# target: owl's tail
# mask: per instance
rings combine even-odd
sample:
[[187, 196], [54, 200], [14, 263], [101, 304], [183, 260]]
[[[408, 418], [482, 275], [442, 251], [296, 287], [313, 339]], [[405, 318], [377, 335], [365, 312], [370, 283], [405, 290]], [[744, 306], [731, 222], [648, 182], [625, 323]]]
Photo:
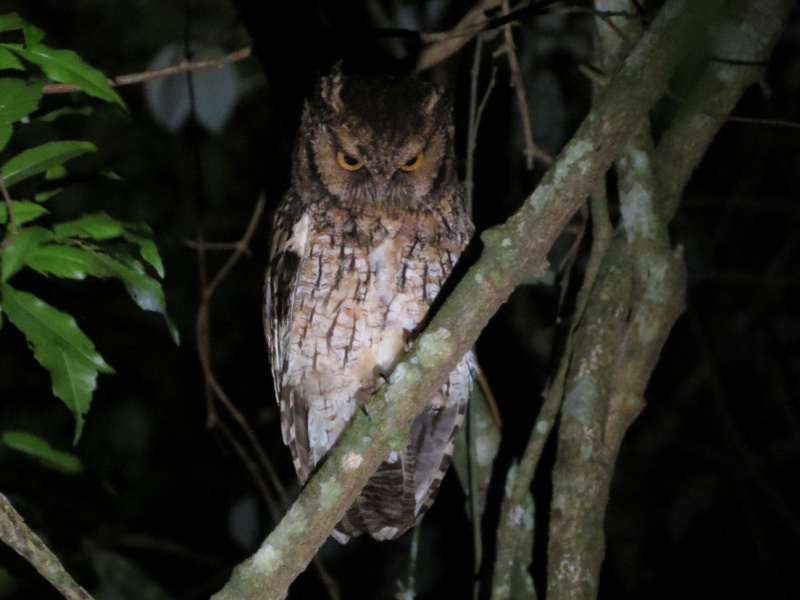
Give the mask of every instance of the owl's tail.
[[387, 461], [382, 464], [337, 526], [333, 534], [336, 539], [342, 543], [346, 543], [350, 536], [356, 536], [362, 533], [368, 533], [377, 540], [385, 540], [394, 539], [409, 529], [416, 521], [416, 504], [412, 477], [413, 465], [409, 464], [410, 458], [407, 451], [392, 462]]

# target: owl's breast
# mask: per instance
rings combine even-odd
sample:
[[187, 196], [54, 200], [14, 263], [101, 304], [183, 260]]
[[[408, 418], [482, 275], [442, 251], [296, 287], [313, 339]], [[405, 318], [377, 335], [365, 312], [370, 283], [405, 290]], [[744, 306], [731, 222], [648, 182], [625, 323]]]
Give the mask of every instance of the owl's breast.
[[315, 462], [326, 452], [355, 412], [382, 383], [394, 367], [410, 336], [419, 326], [457, 258], [458, 248], [433, 243], [434, 239], [423, 231], [384, 219], [378, 228], [372, 227], [359, 243], [353, 243], [353, 236], [335, 228], [309, 233], [307, 258], [303, 261], [297, 280], [284, 383], [293, 386], [307, 401], [309, 438]]

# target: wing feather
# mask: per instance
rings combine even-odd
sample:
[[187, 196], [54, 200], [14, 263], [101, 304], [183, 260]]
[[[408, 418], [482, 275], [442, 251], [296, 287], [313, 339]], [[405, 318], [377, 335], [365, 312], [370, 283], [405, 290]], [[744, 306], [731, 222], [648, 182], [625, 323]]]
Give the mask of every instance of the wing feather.
[[309, 220], [307, 215], [297, 210], [299, 198], [290, 191], [281, 203], [274, 221], [269, 263], [266, 276], [264, 315], [275, 392], [280, 408], [283, 441], [290, 448], [296, 470], [302, 481], [306, 480], [309, 473], [308, 460], [309, 450], [307, 429], [308, 409], [304, 398], [286, 380], [289, 338], [295, 310], [297, 279], [303, 263], [308, 257], [308, 244]]

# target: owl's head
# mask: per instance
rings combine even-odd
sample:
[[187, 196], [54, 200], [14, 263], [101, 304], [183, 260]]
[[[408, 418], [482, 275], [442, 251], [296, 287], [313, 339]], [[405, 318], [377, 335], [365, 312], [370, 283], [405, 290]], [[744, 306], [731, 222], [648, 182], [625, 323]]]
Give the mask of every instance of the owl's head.
[[306, 102], [297, 144], [293, 173], [293, 185], [307, 189], [309, 185], [345, 204], [371, 203], [388, 207], [418, 204], [420, 200], [441, 189], [450, 189], [456, 177], [453, 162], [453, 132], [450, 101], [446, 94], [432, 85], [409, 79], [397, 79], [387, 76], [346, 76], [336, 67], [330, 75], [322, 78], [313, 97]]

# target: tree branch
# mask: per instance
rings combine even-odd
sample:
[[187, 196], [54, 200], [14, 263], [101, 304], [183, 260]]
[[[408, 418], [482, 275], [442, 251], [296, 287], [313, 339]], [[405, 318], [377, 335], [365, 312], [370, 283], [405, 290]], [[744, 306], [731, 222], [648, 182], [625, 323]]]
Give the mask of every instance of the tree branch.
[[[683, 191], [700, 159], [747, 87], [761, 80], [765, 72], [765, 67], [725, 63], [713, 59], [693, 89], [693, 94], [681, 106], [671, 125], [661, 138], [656, 149], [656, 159], [658, 184], [665, 199], [664, 214], [669, 219], [674, 215]], [[792, 9], [796, 3], [792, 0], [766, 0], [745, 2], [738, 14], [732, 14], [712, 31], [712, 55], [727, 56], [763, 64], [768, 60]]]
[[418, 72], [428, 69], [449, 57], [470, 41], [476, 35], [484, 30], [486, 21], [485, 12], [500, 5], [501, 0], [481, 0], [470, 9], [452, 31], [457, 32], [465, 32], [461, 36], [449, 36], [434, 43], [427, 47], [421, 52], [414, 70]]
[[[700, 160], [716, 129], [701, 130], [706, 136], [694, 142], [698, 132], [682, 128], [695, 115], [685, 113], [677, 122], [680, 133], [680, 151], [677, 138], [668, 138], [669, 147], [676, 155], [656, 154], [646, 122], [641, 123], [637, 137], [629, 142], [616, 166], [622, 219], [606, 254], [581, 327], [574, 334], [575, 355], [566, 357], [571, 363], [559, 434], [558, 452], [553, 479], [553, 495], [548, 554], [548, 599], [596, 599], [605, 546], [603, 524], [613, 467], [625, 432], [644, 407], [644, 391], [671, 328], [683, 309], [686, 280], [681, 248], [672, 252], [664, 216], [672, 216], [689, 174]], [[749, 16], [736, 26], [748, 32], [735, 32], [729, 23], [727, 34], [737, 40], [776, 39], [782, 21], [757, 18], [765, 14], [781, 14], [778, 0], [767, 3], [751, 0], [744, 10]], [[712, 93], [727, 97], [731, 90], [721, 88], [721, 80], [715, 79]], [[775, 28], [756, 32], [749, 30], [754, 22]], [[709, 14], [713, 32], [721, 27]], [[686, 145], [690, 139], [693, 149], [687, 157]], [[736, 97], [742, 93], [743, 86], [737, 88]]]
[[58, 558], [25, 523], [21, 515], [17, 512], [4, 495], [0, 492], [0, 539], [24, 558], [49, 582], [68, 600], [93, 600], [91, 596], [79, 585], [72, 578], [66, 571]]
[[[179, 64], [152, 71], [123, 75], [107, 79], [108, 85], [112, 87], [141, 83], [150, 80], [166, 77], [180, 73], [209, 68], [213, 68], [248, 58], [253, 51], [249, 48], [243, 48], [225, 56], [214, 59], [202, 61], [181, 61]], [[67, 93], [74, 92], [82, 90], [79, 86], [70, 84], [49, 84], [42, 87], [42, 92], [46, 94]]]
[[[514, 41], [511, 24], [503, 25], [504, 42], [499, 52], [506, 53], [510, 71], [511, 85], [515, 92], [522, 125], [525, 148], [524, 152], [527, 170], [532, 170], [534, 166], [534, 159], [538, 157], [548, 164], [552, 162], [552, 157], [538, 147], [534, 141], [524, 82], [516, 53], [516, 47]], [[510, 12], [508, 0], [502, 0], [503, 14], [507, 16]]]

